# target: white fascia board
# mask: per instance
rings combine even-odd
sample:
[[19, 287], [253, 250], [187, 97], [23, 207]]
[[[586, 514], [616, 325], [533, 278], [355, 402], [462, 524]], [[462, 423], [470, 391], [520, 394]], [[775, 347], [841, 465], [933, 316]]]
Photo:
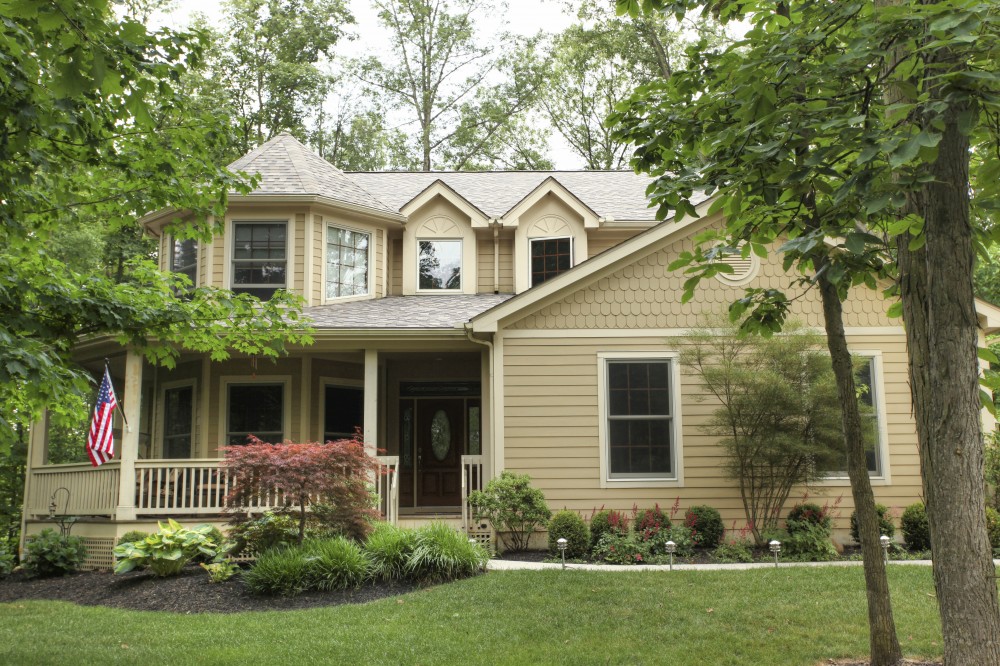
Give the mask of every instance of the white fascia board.
[[523, 214], [548, 194], [552, 194], [558, 197], [578, 214], [582, 217], [585, 228], [596, 228], [600, 226], [598, 214], [584, 203], [554, 177], [549, 176], [533, 190], [510, 209], [500, 218], [504, 226], [517, 227], [519, 223], [519, 218]]
[[463, 197], [441, 180], [437, 179], [419, 194], [404, 205], [399, 211], [407, 218], [413, 213], [431, 201], [436, 197], [440, 196], [453, 205], [470, 218], [473, 228], [488, 227], [490, 217]]

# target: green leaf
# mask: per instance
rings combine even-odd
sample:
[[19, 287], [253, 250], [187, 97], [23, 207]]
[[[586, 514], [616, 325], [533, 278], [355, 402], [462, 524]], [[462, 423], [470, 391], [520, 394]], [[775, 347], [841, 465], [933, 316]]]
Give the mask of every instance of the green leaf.
[[899, 318], [903, 316], [903, 309], [902, 302], [897, 301], [890, 306], [887, 311], [887, 317], [892, 318]]
[[980, 359], [991, 363], [1000, 365], [1000, 359], [993, 350], [987, 347], [977, 347], [977, 354]]

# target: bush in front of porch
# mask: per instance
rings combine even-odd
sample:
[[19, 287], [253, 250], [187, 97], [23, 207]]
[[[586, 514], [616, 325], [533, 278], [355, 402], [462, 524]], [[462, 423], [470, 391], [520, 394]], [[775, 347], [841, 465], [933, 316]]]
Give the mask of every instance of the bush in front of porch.
[[[530, 486], [530, 475], [504, 470], [500, 476], [488, 482], [483, 490], [474, 491], [469, 494], [468, 501], [474, 512], [474, 520], [488, 519], [496, 531], [508, 541], [512, 551], [522, 551], [527, 549], [531, 534], [539, 527], [545, 527], [552, 515], [541, 490]], [[498, 537], [498, 548], [503, 539]]]

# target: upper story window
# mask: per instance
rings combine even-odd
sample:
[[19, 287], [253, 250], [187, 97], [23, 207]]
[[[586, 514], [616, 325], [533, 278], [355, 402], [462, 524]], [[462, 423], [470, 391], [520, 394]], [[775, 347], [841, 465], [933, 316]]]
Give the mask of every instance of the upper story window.
[[283, 222], [233, 222], [232, 287], [233, 291], [241, 293], [249, 293], [263, 299], [270, 298], [277, 289], [287, 288], [287, 224]]
[[369, 251], [371, 234], [333, 226], [329, 226], [327, 232], [327, 253], [326, 298], [330, 299], [368, 294], [370, 257]]
[[462, 263], [463, 253], [462, 240], [418, 240], [418, 290], [448, 290], [457, 291], [462, 289]]
[[531, 254], [531, 286], [535, 286], [551, 278], [556, 276], [572, 267], [572, 238], [567, 237], [563, 238], [535, 238], [530, 240]]
[[169, 269], [172, 272], [184, 274], [191, 280], [192, 285], [197, 285], [198, 242], [197, 239], [183, 239], [171, 238], [170, 248]]

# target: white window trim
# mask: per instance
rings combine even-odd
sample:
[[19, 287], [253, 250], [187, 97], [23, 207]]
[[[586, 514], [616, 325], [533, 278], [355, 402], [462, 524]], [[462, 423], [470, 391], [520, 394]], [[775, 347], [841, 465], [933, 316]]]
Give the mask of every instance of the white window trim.
[[198, 435], [197, 429], [198, 423], [198, 399], [197, 382], [196, 378], [192, 378], [161, 383], [157, 403], [159, 408], [153, 435], [154, 441], [154, 449], [157, 459], [163, 459], [165, 443], [163, 430], [165, 425], [166, 409], [165, 399], [167, 391], [190, 386], [192, 390], [192, 413], [191, 436], [191, 458], [197, 457]]
[[[680, 353], [675, 351], [617, 351], [617, 352], [597, 352], [597, 364], [599, 431], [599, 471], [601, 488], [675, 488], [684, 486], [681, 396]], [[670, 360], [670, 375], [672, 426], [672, 465], [675, 475], [671, 478], [656, 477], [645, 479], [610, 479], [609, 451], [607, 427], [608, 418], [607, 375], [608, 362], [619, 361], [642, 361], [644, 360], [654, 361], [661, 360]]]
[[[416, 239], [416, 250], [414, 272], [414, 277], [416, 288], [416, 293], [423, 294], [448, 294], [465, 293], [466, 281], [468, 279], [466, 267], [465, 254], [465, 239], [460, 237], [418, 237]], [[428, 289], [419, 287], [420, 273], [419, 259], [420, 247], [420, 242], [458, 242], [462, 259], [460, 270], [460, 282], [458, 289]]]
[[[325, 304], [330, 303], [338, 303], [370, 299], [374, 292], [374, 283], [375, 267], [374, 262], [376, 238], [375, 230], [338, 223], [324, 221], [322, 240], [321, 302]], [[366, 234], [369, 238], [368, 251], [368, 274], [365, 294], [328, 298], [327, 293], [327, 281], [328, 261], [327, 257], [329, 233], [331, 227], [358, 233]]]
[[222, 408], [219, 417], [219, 446], [226, 446], [228, 430], [229, 385], [272, 384], [281, 384], [283, 388], [282, 441], [291, 439], [290, 431], [291, 411], [291, 395], [292, 377], [288, 375], [259, 375], [255, 377], [238, 376], [221, 376], [220, 381], [221, 394], [220, 403]]
[[223, 284], [229, 289], [247, 287], [247, 285], [233, 285], [233, 261], [235, 238], [235, 224], [286, 224], [286, 245], [285, 250], [286, 278], [284, 287], [275, 287], [291, 292], [294, 281], [294, 217], [284, 217], [272, 215], [240, 215], [233, 217], [225, 217], [224, 244]]
[[[874, 403], [877, 413], [879, 440], [877, 449], [881, 468], [881, 474], [877, 475], [869, 473], [871, 484], [875, 486], [886, 486], [891, 485], [891, 480], [888, 445], [889, 440], [885, 396], [885, 384], [883, 374], [882, 350], [851, 350], [851, 356], [872, 359], [872, 381], [874, 385], [875, 397]], [[846, 472], [828, 474], [814, 483], [815, 485], [826, 486], [850, 486], [850, 480]]]
[[[318, 410], [318, 421], [316, 425], [316, 431], [320, 436], [320, 440], [325, 441], [326, 401], [325, 396], [327, 387], [348, 388], [358, 388], [364, 390], [364, 380], [321, 376], [319, 380], [320, 392]], [[362, 419], [364, 415], [362, 412]]]
[[530, 237], [527, 239], [528, 245], [528, 277], [529, 287], [536, 286], [533, 281], [533, 272], [531, 264], [532, 260], [532, 244], [537, 241], [546, 241], [568, 239], [570, 243], [570, 247], [569, 251], [570, 257], [570, 266], [567, 270], [571, 269], [576, 266], [575, 255], [575, 237], [571, 235], [561, 235], [557, 236]]

